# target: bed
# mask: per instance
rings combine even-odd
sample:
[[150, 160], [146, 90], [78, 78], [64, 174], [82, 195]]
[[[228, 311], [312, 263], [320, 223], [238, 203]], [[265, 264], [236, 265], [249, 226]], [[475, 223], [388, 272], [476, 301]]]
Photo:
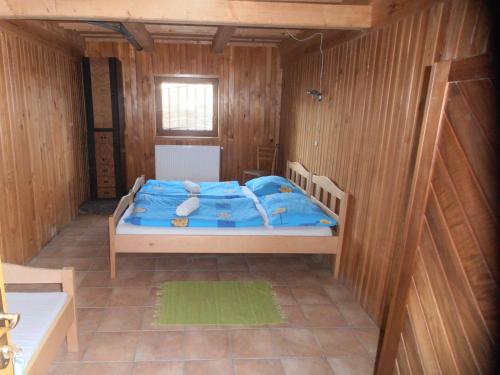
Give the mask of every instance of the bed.
[[13, 344], [22, 350], [21, 354], [25, 362], [24, 375], [41, 375], [47, 373], [57, 353], [62, 342], [66, 338], [68, 351], [73, 352], [78, 351], [78, 338], [75, 297], [74, 268], [65, 268], [61, 270], [52, 269], [36, 268], [3, 263], [4, 280], [6, 284], [62, 284], [61, 292], [6, 292], [7, 306], [10, 312], [21, 314], [19, 321], [16, 327], [10, 330], [11, 339]]
[[138, 177], [129, 193], [121, 198], [114, 212], [109, 218], [110, 256], [110, 270], [112, 279], [116, 277], [116, 256], [120, 253], [267, 253], [325, 254], [330, 255], [333, 275], [338, 278], [348, 204], [348, 194], [340, 189], [335, 183], [325, 176], [314, 175], [305, 169], [300, 163], [287, 161], [286, 178], [305, 194], [322, 209], [324, 213], [336, 220], [337, 224], [334, 229], [322, 227], [300, 228], [270, 228], [266, 227], [252, 228], [153, 228], [128, 225], [123, 221], [133, 208], [135, 196], [146, 182], [144, 176]]

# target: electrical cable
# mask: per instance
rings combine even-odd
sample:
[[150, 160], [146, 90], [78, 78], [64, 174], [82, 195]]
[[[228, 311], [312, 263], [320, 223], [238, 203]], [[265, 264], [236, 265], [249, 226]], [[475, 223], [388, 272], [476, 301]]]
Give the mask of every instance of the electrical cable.
[[319, 35], [320, 37], [320, 43], [319, 50], [321, 58], [320, 72], [319, 87], [319, 92], [322, 93], [322, 87], [323, 73], [324, 61], [323, 44], [323, 40], [324, 34], [321, 32], [317, 32], [305, 38], [301, 39], [295, 36], [287, 30], [286, 31], [286, 32], [290, 37], [296, 41], [301, 42], [303, 42], [311, 39]]

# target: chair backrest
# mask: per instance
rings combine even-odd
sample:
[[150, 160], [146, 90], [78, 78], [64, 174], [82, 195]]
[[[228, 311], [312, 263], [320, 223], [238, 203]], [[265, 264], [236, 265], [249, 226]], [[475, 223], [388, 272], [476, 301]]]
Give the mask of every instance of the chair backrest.
[[278, 153], [278, 146], [276, 143], [275, 147], [259, 146], [257, 148], [257, 169], [269, 170], [272, 174], [276, 174], [277, 159]]

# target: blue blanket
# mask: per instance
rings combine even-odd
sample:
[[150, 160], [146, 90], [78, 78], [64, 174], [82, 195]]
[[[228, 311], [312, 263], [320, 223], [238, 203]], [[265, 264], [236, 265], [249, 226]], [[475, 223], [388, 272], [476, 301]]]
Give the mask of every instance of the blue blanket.
[[326, 215], [320, 207], [311, 201], [308, 197], [301, 193], [288, 193], [286, 194], [278, 193], [259, 197], [259, 201], [268, 215], [269, 224], [273, 226], [327, 226], [331, 227], [336, 225], [336, 220]]
[[[237, 181], [228, 181], [224, 182], [200, 182], [200, 193], [195, 196], [210, 198], [241, 198], [245, 197], [243, 192]], [[159, 196], [172, 196], [176, 197], [187, 198], [190, 194], [184, 187], [182, 181], [172, 181], [148, 180], [144, 186], [140, 190], [137, 194], [149, 194]]]
[[254, 227], [263, 225], [263, 220], [256, 207], [254, 202], [249, 198], [220, 199], [206, 198], [200, 197], [200, 207], [187, 217], [180, 217], [176, 215], [176, 209], [184, 200], [184, 198], [176, 197], [156, 196], [148, 194], [143, 194], [135, 198], [133, 213], [125, 219], [125, 222], [136, 225], [162, 227]]

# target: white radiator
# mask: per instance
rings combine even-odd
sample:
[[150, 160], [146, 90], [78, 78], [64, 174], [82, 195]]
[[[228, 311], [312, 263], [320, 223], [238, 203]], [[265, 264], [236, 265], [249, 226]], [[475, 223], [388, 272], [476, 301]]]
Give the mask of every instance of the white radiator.
[[190, 180], [195, 182], [206, 181], [219, 181], [220, 171], [220, 156], [221, 150], [220, 146], [195, 146], [173, 145], [155, 145], [155, 167], [156, 179], [165, 180]]

